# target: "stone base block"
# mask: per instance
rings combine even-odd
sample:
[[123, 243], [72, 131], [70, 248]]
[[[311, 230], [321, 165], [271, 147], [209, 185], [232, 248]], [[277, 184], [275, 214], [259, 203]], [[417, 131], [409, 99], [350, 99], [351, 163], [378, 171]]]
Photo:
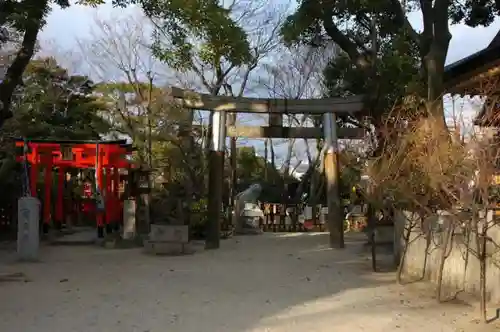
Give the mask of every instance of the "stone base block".
[[243, 229], [235, 230], [234, 233], [236, 235], [258, 235], [263, 234], [263, 231], [259, 228], [241, 228]]
[[149, 240], [156, 242], [164, 242], [187, 243], [189, 240], [189, 226], [185, 225], [171, 225], [151, 224], [151, 229], [149, 235]]
[[149, 254], [160, 255], [170, 255], [174, 256], [192, 254], [195, 252], [194, 248], [189, 243], [173, 242], [157, 241], [145, 240], [144, 245], [145, 252]]

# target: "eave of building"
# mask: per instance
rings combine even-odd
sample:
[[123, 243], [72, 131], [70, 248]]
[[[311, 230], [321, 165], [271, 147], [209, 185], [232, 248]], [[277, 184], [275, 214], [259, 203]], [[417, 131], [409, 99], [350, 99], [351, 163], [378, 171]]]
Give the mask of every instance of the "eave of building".
[[484, 49], [445, 67], [444, 79], [445, 91], [450, 94], [463, 96], [467, 95], [472, 96], [483, 96], [487, 97], [481, 110], [474, 120], [475, 125], [490, 127], [496, 127], [500, 126], [500, 106], [499, 102], [500, 88], [500, 30], [488, 46]]
[[445, 88], [447, 93], [462, 95], [486, 95], [494, 93], [496, 89], [493, 85], [500, 76], [500, 45], [486, 49], [454, 63], [446, 67], [444, 76]]
[[472, 73], [466, 78], [464, 77], [452, 84], [446, 86], [446, 92], [455, 95], [466, 96], [464, 95], [477, 96], [487, 96], [496, 93], [499, 87], [500, 79], [500, 58], [499, 60], [486, 66], [480, 70], [477, 70]]

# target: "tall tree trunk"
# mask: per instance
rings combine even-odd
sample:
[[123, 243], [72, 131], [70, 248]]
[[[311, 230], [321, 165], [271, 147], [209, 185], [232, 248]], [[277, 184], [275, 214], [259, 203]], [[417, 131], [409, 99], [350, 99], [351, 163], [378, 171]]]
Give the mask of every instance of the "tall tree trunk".
[[428, 112], [430, 116], [440, 120], [446, 129], [446, 126], [442, 102], [442, 98], [444, 91], [444, 86], [443, 77], [446, 58], [452, 36], [449, 30], [449, 22], [448, 24], [450, 0], [435, 0], [433, 5], [433, 1], [427, 0], [421, 1], [424, 27], [420, 41], [420, 54], [422, 58], [422, 67], [426, 76]]
[[194, 194], [196, 193], [195, 186], [198, 181], [196, 172], [192, 172], [190, 168], [193, 162], [193, 156], [192, 154], [195, 148], [194, 138], [192, 134], [192, 126], [194, 118], [194, 111], [190, 110], [186, 112], [188, 112], [186, 121], [181, 128], [180, 134], [182, 142], [181, 143], [183, 148], [186, 152], [186, 161], [188, 165], [188, 173], [187, 182], [185, 185], [185, 199], [182, 203], [182, 219], [184, 225], [190, 225], [191, 221], [191, 208]]
[[487, 313], [487, 265], [486, 267], [487, 260], [487, 252], [488, 226], [488, 211], [489, 210], [485, 209], [485, 217], [483, 221], [481, 226], [481, 230], [479, 232], [479, 225], [477, 228], [477, 240], [478, 257], [480, 265], [479, 271], [480, 295], [480, 309], [483, 320], [486, 324], [488, 322]]
[[0, 82], [0, 129], [5, 121], [13, 116], [11, 109], [12, 98], [16, 88], [22, 81], [22, 76], [25, 69], [29, 63], [34, 53], [38, 34], [42, 27], [44, 15], [48, 9], [48, 0], [25, 0], [27, 6], [28, 4], [30, 9], [24, 14], [28, 16], [25, 20], [25, 31], [21, 47], [18, 51], [14, 60], [8, 69], [2, 82]]

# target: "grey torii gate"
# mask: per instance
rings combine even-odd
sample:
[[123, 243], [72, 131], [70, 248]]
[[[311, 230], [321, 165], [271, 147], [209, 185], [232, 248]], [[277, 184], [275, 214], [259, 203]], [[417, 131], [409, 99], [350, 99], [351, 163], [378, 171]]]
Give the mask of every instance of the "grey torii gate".
[[[337, 128], [336, 121], [336, 113], [354, 113], [362, 111], [364, 106], [363, 96], [356, 96], [344, 98], [302, 99], [295, 100], [214, 96], [207, 94], [201, 94], [173, 87], [169, 90], [172, 99], [179, 101], [181, 107], [192, 110], [202, 110], [213, 111], [211, 146], [209, 158], [209, 176], [208, 221], [206, 245], [206, 249], [214, 249], [220, 247], [220, 216], [222, 204], [222, 189], [225, 148], [226, 137], [269, 138], [324, 138], [325, 144], [325, 172], [327, 184], [328, 219], [327, 223], [330, 234], [330, 247], [344, 248], [343, 217], [338, 187], [339, 171], [338, 148], [338, 139], [357, 139], [365, 137], [363, 129], [357, 128]], [[269, 113], [269, 126], [226, 126], [227, 113]], [[304, 114], [323, 115], [323, 128], [297, 127], [283, 127], [283, 114]]]

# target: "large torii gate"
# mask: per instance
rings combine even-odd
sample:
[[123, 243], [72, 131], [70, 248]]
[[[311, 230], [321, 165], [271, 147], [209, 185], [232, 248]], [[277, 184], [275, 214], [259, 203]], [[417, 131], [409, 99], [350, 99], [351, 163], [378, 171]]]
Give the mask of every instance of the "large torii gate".
[[[302, 99], [296, 100], [234, 97], [224, 96], [214, 96], [207, 94], [201, 94], [173, 87], [170, 91], [170, 97], [180, 102], [180, 106], [192, 110], [202, 110], [213, 111], [211, 146], [209, 158], [209, 176], [208, 221], [206, 245], [206, 249], [217, 249], [220, 245], [220, 217], [222, 205], [222, 185], [226, 137], [269, 138], [324, 138], [325, 144], [325, 172], [327, 184], [328, 219], [327, 223], [330, 234], [330, 247], [344, 248], [343, 216], [341, 209], [338, 184], [339, 174], [338, 145], [338, 139], [355, 139], [364, 137], [364, 131], [359, 128], [337, 128], [336, 121], [336, 113], [354, 113], [362, 111], [364, 106], [363, 96], [358, 96], [342, 98]], [[269, 126], [226, 126], [227, 113], [269, 113]], [[283, 114], [304, 114], [323, 115], [323, 128], [297, 127], [283, 127]]]

